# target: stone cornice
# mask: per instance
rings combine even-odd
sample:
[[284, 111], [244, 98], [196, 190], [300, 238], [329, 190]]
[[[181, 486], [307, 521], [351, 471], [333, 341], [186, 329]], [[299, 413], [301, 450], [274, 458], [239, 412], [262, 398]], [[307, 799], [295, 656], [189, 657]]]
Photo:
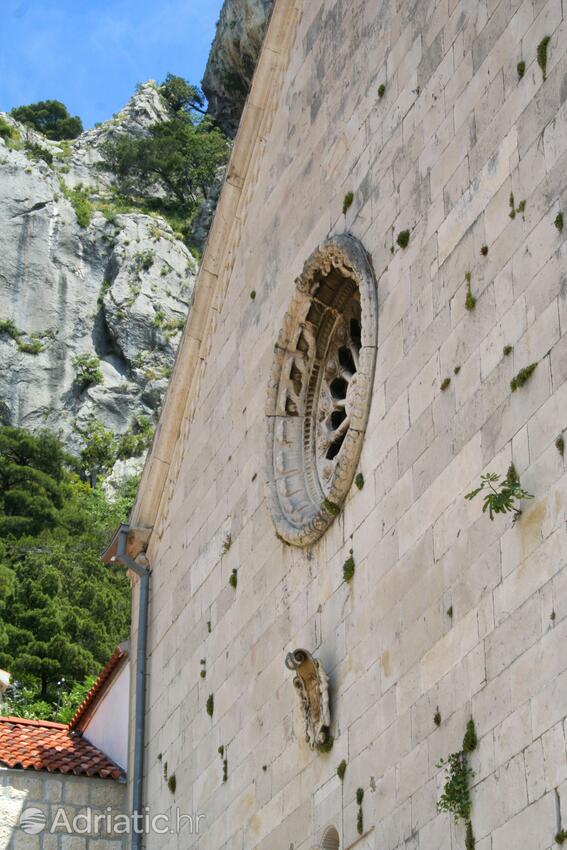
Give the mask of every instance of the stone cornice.
[[225, 276], [230, 273], [229, 258], [239, 237], [239, 227], [244, 197], [256, 170], [254, 164], [261, 155], [264, 134], [277, 81], [286, 64], [302, 0], [276, 0], [252, 84], [234, 144], [221, 194], [207, 242], [195, 288], [193, 302], [183, 334], [155, 436], [145, 464], [135, 504], [131, 513], [130, 524], [137, 527], [156, 528], [161, 518], [171, 490], [170, 480], [175, 479], [178, 442], [184, 438], [194, 400], [199, 388], [200, 365], [206, 358], [209, 335], [226, 288]]

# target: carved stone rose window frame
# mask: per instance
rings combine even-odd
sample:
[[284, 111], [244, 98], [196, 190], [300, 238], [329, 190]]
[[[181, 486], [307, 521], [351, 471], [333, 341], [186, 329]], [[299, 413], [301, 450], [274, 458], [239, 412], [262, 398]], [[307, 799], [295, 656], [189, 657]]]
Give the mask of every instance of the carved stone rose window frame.
[[376, 362], [378, 316], [376, 283], [370, 260], [361, 243], [353, 236], [345, 234], [330, 238], [317, 248], [308, 260], [299, 278], [276, 345], [268, 389], [267, 416], [267, 476], [270, 507], [277, 534], [288, 543], [297, 546], [311, 545], [320, 538], [338, 514], [355, 477], [369, 414]]

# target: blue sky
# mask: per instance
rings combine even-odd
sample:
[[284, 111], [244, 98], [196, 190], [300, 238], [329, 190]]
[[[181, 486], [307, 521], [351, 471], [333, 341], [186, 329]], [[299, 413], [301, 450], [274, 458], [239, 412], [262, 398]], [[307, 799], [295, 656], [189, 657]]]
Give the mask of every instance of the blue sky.
[[132, 94], [137, 83], [151, 79], [162, 80], [169, 71], [200, 84], [223, 0], [0, 0], [2, 7], [0, 18], [0, 110], [7, 111], [16, 106], [46, 99], [62, 100], [73, 115], [79, 114], [86, 127], [109, 118], [122, 107]]

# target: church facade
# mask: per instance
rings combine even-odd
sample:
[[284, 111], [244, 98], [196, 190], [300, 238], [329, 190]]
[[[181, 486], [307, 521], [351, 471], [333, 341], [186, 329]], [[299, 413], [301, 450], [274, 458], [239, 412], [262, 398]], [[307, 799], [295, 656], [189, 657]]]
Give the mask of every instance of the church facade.
[[[144, 847], [218, 850], [397, 850], [553, 848], [567, 828], [567, 487], [563, 435], [567, 425], [567, 129], [567, 9], [559, 0], [277, 0], [238, 134], [170, 387], [130, 523], [129, 553], [151, 569], [146, 681], [143, 799], [152, 812], [193, 814], [175, 833], [144, 835]], [[138, 622], [139, 580], [135, 581], [133, 622]]]

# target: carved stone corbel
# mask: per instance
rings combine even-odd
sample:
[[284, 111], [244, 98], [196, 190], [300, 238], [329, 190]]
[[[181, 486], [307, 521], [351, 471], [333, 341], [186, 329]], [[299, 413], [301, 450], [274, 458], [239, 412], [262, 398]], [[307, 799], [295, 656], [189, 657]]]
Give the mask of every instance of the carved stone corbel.
[[295, 673], [293, 683], [299, 694], [305, 727], [305, 739], [312, 750], [328, 751], [331, 747], [333, 739], [330, 734], [330, 717], [328, 683], [328, 677], [320, 662], [311, 655], [307, 650], [297, 649], [286, 656], [285, 663], [287, 668]]

